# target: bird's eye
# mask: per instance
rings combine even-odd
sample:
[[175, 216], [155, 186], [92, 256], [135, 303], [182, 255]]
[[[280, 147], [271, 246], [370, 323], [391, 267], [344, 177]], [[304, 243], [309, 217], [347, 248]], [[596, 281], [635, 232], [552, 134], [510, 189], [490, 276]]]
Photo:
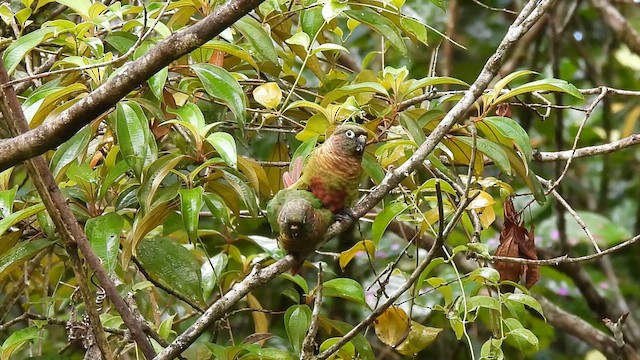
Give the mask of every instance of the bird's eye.
[[354, 138], [355, 136], [355, 135], [354, 131], [350, 130], [347, 130], [345, 133], [345, 135], [349, 138]]

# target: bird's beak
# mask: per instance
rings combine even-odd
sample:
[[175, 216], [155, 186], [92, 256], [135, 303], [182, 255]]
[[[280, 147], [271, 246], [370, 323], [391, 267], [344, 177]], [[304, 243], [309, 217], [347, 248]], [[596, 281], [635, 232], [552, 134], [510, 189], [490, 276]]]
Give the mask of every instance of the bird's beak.
[[356, 138], [357, 146], [357, 150], [358, 152], [362, 152], [363, 151], [366, 144], [367, 139], [367, 135], [359, 135], [357, 139]]

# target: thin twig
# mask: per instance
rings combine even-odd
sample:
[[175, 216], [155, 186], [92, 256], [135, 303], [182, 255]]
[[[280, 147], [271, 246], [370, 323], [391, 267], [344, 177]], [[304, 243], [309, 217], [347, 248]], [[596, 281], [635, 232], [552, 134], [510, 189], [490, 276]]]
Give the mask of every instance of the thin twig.
[[300, 358], [302, 360], [312, 359], [317, 345], [315, 339], [319, 326], [319, 317], [322, 304], [323, 276], [323, 267], [320, 262], [318, 270], [318, 279], [317, 286], [315, 293], [314, 307], [311, 316], [311, 320], [308, 332], [302, 344], [302, 350]]

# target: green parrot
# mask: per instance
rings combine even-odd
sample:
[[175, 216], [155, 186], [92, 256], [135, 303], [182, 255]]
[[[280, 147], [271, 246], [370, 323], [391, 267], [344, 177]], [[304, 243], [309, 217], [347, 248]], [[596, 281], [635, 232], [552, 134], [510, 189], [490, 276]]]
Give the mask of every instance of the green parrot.
[[300, 178], [289, 187], [293, 189], [307, 190], [320, 200], [324, 208], [330, 210], [335, 216], [336, 220], [343, 220], [346, 216], [353, 217], [350, 207], [354, 205], [359, 196], [359, 186], [362, 169], [362, 158], [367, 139], [367, 130], [355, 124], [344, 124], [338, 126], [328, 139], [310, 154], [307, 162], [304, 166]]
[[296, 258], [297, 263], [291, 271], [294, 275], [298, 272], [304, 263], [304, 259], [309, 253], [313, 252], [320, 243], [333, 219], [333, 214], [327, 209], [323, 208], [322, 203], [311, 192], [291, 188], [280, 190], [267, 206], [267, 216], [273, 231], [279, 234], [278, 238], [279, 246]]

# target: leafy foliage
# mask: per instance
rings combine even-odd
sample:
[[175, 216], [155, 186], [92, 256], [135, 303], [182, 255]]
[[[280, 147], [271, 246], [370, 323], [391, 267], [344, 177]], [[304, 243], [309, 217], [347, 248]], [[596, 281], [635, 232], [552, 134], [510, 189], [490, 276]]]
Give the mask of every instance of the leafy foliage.
[[[553, 95], [574, 107], [584, 104], [583, 92], [567, 81], [525, 70], [504, 73], [480, 98], [465, 118], [440, 139], [433, 132], [451, 106], [470, 85], [464, 71], [479, 70], [476, 63], [442, 77], [426, 70], [423, 54], [444, 39], [439, 21], [447, 7], [445, 1], [287, 1], [271, 0], [263, 3], [206, 44], [156, 73], [58, 148], [44, 155], [58, 184], [107, 272], [118, 284], [121, 295], [130, 294], [152, 331], [172, 342], [201, 312], [247, 276], [256, 264], [270, 264], [284, 256], [263, 215], [266, 202], [296, 178], [305, 159], [342, 122], [358, 122], [367, 129], [372, 139], [363, 157], [363, 192], [384, 181], [386, 175], [406, 162], [429, 139], [438, 138], [436, 147], [419, 169], [411, 173], [383, 199], [357, 233], [326, 244], [323, 259], [329, 266], [322, 289], [311, 286], [314, 273], [308, 266], [300, 276], [282, 275], [265, 287], [254, 289], [184, 353], [188, 359], [299, 359], [310, 324], [319, 322], [318, 351], [326, 351], [403, 284], [412, 280], [404, 299], [384, 308], [373, 324], [375, 331], [353, 337], [335, 353], [336, 358], [372, 359], [391, 346], [395, 357], [433, 357], [437, 343], [443, 348], [462, 340], [482, 358], [505, 358], [516, 351], [527, 355], [542, 350], [554, 353], [549, 326], [524, 311], [543, 317], [542, 305], [528, 291], [539, 279], [547, 286], [567, 281], [555, 270], [541, 273], [537, 266], [503, 262], [471, 268], [460, 266], [463, 251], [489, 258], [489, 238], [500, 236], [495, 255], [537, 260], [533, 229], [526, 231], [519, 207], [530, 208], [510, 197], [525, 194], [536, 220], [559, 221], [549, 213], [551, 200], [538, 176], [549, 170], [534, 163], [537, 146], [544, 146], [552, 136], [547, 122], [531, 127], [531, 109], [550, 104]], [[97, 89], [175, 31], [184, 31], [220, 6], [216, 1], [22, 1], [0, 4], [3, 35], [12, 37], [1, 58], [14, 79], [25, 77], [55, 54], [50, 73], [19, 94], [23, 111], [32, 128], [56, 120], [63, 111]], [[0, 347], [2, 360], [36, 353], [46, 357], [63, 348], [68, 334], [55, 324], [71, 319], [83, 307], [72, 300], [79, 281], [71, 273], [54, 226], [22, 164], [0, 172], [0, 290], [0, 323], [24, 314], [31, 324], [12, 324], [14, 332]], [[603, 227], [595, 234], [610, 246], [630, 234], [624, 227], [590, 211], [579, 215]], [[125, 328], [115, 310], [106, 305], [101, 316], [103, 325], [115, 330], [109, 342], [115, 349]], [[444, 236], [444, 248], [417, 277], [409, 277], [434, 240]], [[484, 50], [467, 53], [479, 65], [491, 54]], [[313, 299], [320, 295], [324, 302], [320, 315], [312, 315]], [[122, 358], [136, 358], [136, 349], [123, 343]], [[500, 18], [501, 31], [489, 30], [493, 39], [507, 27]], [[626, 130], [633, 132], [635, 120], [626, 120]], [[83, 351], [79, 346], [69, 349], [75, 358]], [[522, 111], [516, 107], [524, 101], [534, 104]], [[526, 286], [517, 284], [524, 273]], [[458, 5], [467, 12], [472, 5]], [[504, 209], [504, 223], [497, 220]]]

